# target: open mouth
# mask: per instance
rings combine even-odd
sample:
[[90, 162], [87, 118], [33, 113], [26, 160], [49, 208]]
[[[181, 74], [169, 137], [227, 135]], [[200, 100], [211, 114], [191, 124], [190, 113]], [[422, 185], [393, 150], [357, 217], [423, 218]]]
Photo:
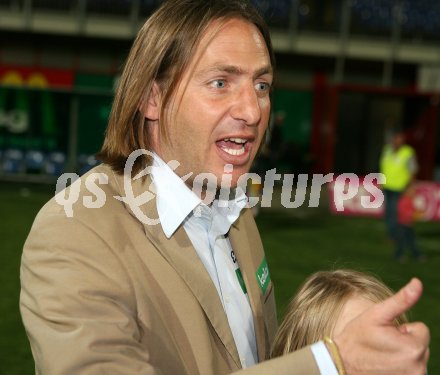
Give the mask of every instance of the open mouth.
[[223, 151], [228, 154], [232, 156], [240, 156], [244, 154], [245, 154], [247, 148], [246, 145], [248, 144], [248, 140], [243, 138], [226, 138], [224, 139], [216, 142], [218, 147]]

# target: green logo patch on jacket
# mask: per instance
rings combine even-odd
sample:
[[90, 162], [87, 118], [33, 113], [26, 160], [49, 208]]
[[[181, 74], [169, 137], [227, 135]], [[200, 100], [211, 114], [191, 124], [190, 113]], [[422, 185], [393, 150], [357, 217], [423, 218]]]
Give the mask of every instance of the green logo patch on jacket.
[[256, 273], [257, 282], [261, 289], [264, 295], [270, 282], [270, 276], [266, 258], [264, 258], [258, 269]]

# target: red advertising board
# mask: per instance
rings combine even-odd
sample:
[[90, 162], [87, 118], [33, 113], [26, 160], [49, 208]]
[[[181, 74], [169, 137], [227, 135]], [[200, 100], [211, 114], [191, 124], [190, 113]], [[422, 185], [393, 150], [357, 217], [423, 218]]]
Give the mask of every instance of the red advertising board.
[[74, 76], [73, 72], [69, 70], [53, 69], [33, 67], [9, 66], [0, 66], [0, 84], [7, 86], [27, 86], [39, 88], [53, 87], [64, 88], [73, 88]]
[[[342, 215], [382, 217], [384, 210], [384, 206], [383, 195], [379, 188], [378, 180], [362, 178], [340, 178], [336, 177], [328, 186], [330, 209], [332, 213]], [[424, 181], [416, 182], [414, 203], [418, 210], [422, 213], [421, 220], [430, 221], [440, 221], [440, 183]]]
[[422, 219], [427, 220], [433, 220], [437, 221], [440, 220], [440, 183], [426, 182], [418, 182], [417, 184], [415, 200], [414, 202], [416, 207], [423, 213]]

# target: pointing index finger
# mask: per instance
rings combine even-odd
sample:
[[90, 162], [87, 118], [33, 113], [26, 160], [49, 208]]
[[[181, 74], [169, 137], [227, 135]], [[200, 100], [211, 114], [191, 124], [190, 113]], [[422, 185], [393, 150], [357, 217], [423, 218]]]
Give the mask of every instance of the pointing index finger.
[[376, 311], [378, 315], [380, 322], [384, 324], [392, 324], [395, 318], [407, 311], [416, 304], [422, 295], [423, 287], [421, 281], [414, 277], [410, 282], [401, 289], [393, 296], [380, 303], [376, 307]]

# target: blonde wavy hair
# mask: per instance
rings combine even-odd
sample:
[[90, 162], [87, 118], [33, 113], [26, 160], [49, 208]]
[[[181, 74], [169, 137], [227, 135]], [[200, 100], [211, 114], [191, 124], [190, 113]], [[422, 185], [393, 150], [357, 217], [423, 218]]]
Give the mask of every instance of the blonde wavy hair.
[[[323, 339], [324, 335], [331, 337], [337, 320], [349, 298], [359, 296], [376, 303], [380, 302], [392, 296], [394, 292], [381, 281], [370, 274], [348, 269], [342, 269], [334, 271], [321, 271], [313, 274], [304, 282], [288, 305], [284, 318], [276, 335], [272, 348], [271, 357], [276, 357], [292, 352]], [[404, 313], [396, 319], [395, 324], [399, 325], [409, 321]]]

